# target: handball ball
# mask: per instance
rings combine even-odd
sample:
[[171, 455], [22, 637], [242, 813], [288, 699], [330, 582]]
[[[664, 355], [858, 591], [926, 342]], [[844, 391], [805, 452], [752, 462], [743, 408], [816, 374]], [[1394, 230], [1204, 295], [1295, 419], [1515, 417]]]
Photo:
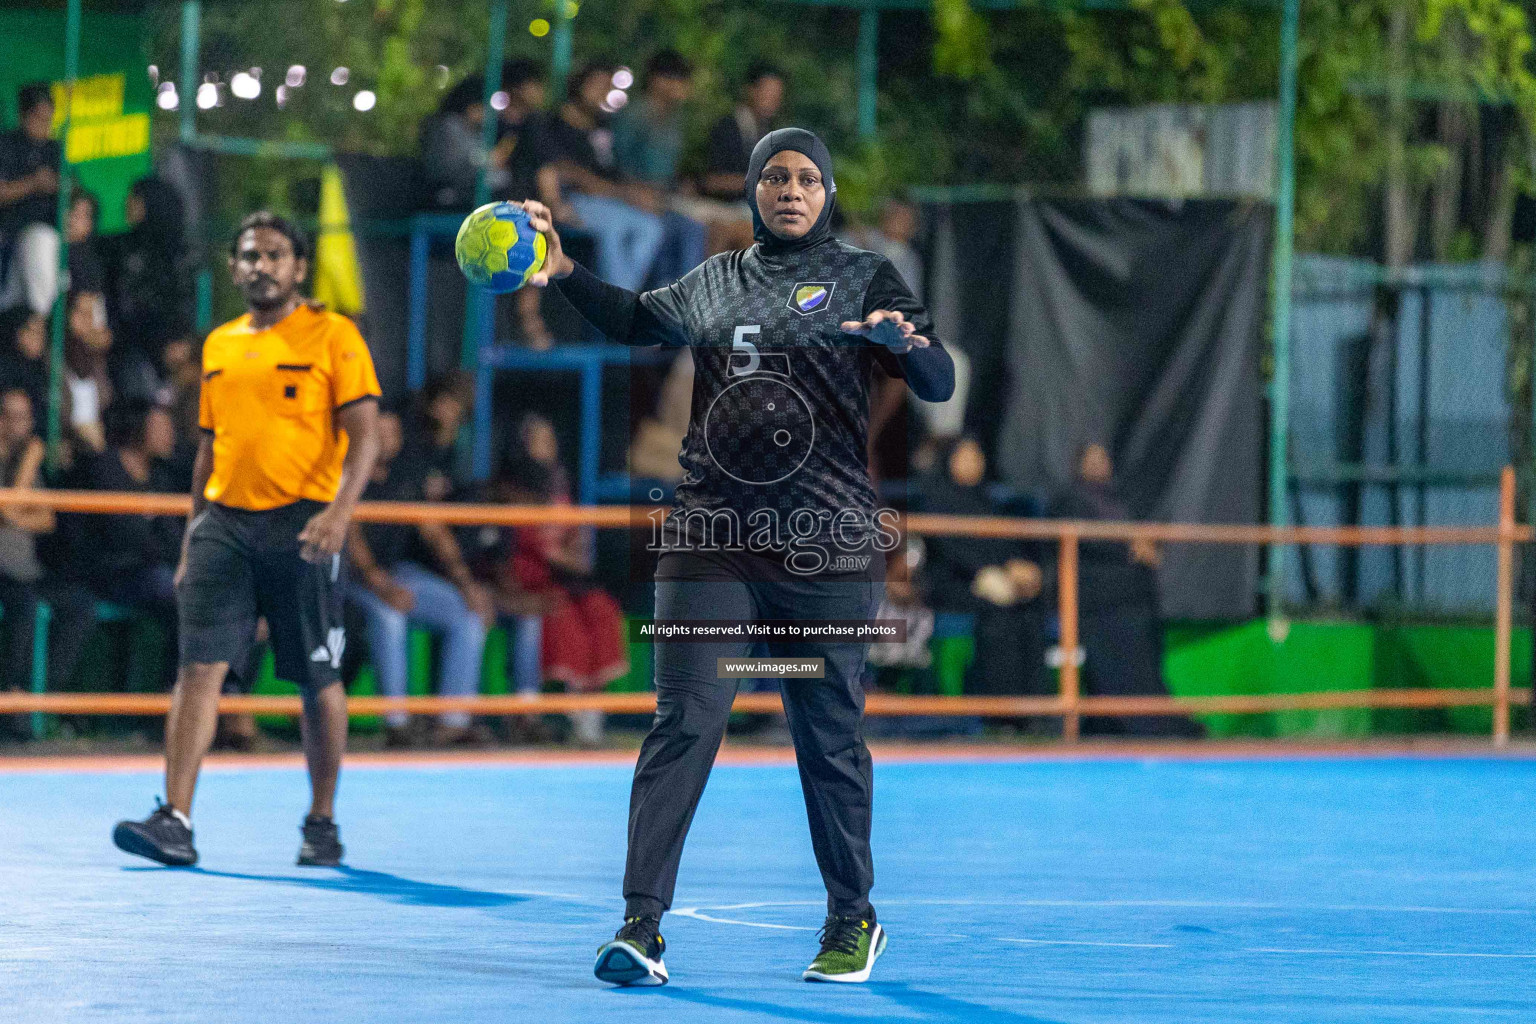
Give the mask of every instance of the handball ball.
[[456, 236], [455, 253], [460, 268], [469, 281], [493, 293], [508, 293], [520, 288], [543, 267], [546, 255], [546, 239], [533, 229], [528, 216], [520, 204], [502, 200], [478, 208], [464, 220]]

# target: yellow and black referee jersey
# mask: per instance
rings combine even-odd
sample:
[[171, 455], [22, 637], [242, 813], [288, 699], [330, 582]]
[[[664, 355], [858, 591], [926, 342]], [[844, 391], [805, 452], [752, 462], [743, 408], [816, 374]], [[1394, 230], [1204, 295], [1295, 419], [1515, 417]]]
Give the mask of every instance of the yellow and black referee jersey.
[[341, 315], [303, 305], [271, 328], [255, 330], [248, 314], [215, 329], [204, 342], [199, 425], [213, 434], [213, 469], [203, 496], [226, 507], [257, 511], [281, 507], [300, 500], [331, 502], [338, 491], [348, 439], [335, 423], [335, 412], [355, 402], [380, 396], [381, 392], [369, 348], [353, 323]]

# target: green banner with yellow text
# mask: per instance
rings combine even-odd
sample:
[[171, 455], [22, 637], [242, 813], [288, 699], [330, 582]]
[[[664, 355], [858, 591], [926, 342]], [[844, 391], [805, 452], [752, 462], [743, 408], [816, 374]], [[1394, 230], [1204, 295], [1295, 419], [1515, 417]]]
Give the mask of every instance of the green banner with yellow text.
[[[82, 24], [79, 72], [71, 113], [71, 128], [64, 148], [82, 186], [96, 195], [101, 203], [101, 231], [111, 232], [123, 229], [124, 206], [130, 184], [151, 172], [150, 121], [153, 93], [143, 54], [142, 19], [132, 14], [85, 12]], [[50, 82], [56, 99], [55, 131], [63, 130], [65, 13], [61, 10], [0, 10], [0, 125], [9, 130], [17, 124], [16, 90], [28, 82]]]

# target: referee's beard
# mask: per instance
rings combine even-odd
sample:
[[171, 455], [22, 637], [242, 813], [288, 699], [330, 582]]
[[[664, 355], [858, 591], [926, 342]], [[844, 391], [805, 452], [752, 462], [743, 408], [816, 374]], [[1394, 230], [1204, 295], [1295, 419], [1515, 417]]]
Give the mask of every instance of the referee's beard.
[[269, 313], [295, 303], [298, 295], [297, 283], [291, 283], [285, 287], [275, 279], [268, 277], [263, 277], [248, 282], [242, 289], [246, 303], [250, 311], [255, 312]]

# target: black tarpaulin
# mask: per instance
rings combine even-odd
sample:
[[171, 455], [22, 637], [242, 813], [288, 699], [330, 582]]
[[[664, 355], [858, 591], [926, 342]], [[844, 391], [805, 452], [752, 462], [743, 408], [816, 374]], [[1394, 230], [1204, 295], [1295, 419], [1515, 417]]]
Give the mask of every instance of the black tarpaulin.
[[[1262, 414], [1260, 360], [1267, 283], [1271, 209], [1266, 205], [1225, 201], [1029, 200], [1016, 205], [1008, 327], [1001, 349], [1006, 399], [995, 447], [998, 471], [1011, 484], [1041, 491], [1056, 491], [1070, 483], [1083, 446], [1103, 442], [1112, 453], [1121, 494], [1136, 518], [1181, 522], [1252, 523], [1261, 513]], [[1257, 584], [1257, 551], [1250, 547], [1180, 545], [1167, 548], [1160, 583], [1164, 614], [1183, 619], [1250, 615]]]

